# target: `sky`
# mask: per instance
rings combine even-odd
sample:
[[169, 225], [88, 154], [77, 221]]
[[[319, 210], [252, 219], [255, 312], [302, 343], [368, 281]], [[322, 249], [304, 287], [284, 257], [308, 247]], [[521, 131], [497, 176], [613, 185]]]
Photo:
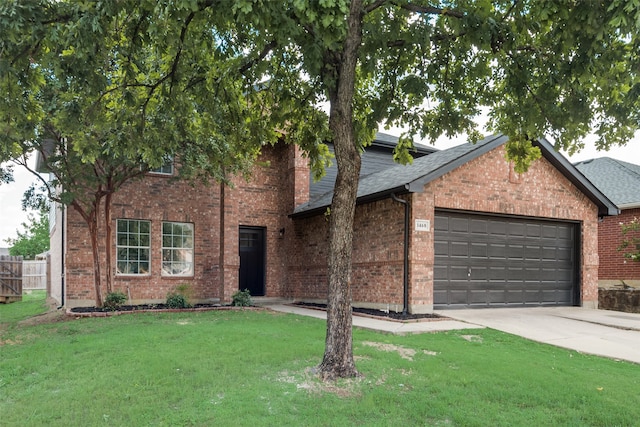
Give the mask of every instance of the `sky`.
[[[21, 208], [21, 200], [24, 192], [35, 179], [25, 168], [17, 166], [14, 169], [14, 177], [15, 181], [9, 184], [0, 184], [0, 247], [7, 247], [6, 238], [17, 238], [17, 230], [25, 231], [21, 224], [27, 221], [27, 214]], [[625, 147], [613, 147], [608, 151], [596, 151], [594, 143], [596, 137], [590, 137], [585, 140], [585, 148], [580, 152], [568, 158], [573, 163], [598, 157], [608, 157], [640, 165], [640, 131]], [[465, 142], [463, 137], [456, 139], [440, 138], [434, 146], [439, 149], [445, 149]], [[380, 130], [392, 135], [400, 135], [401, 129]]]

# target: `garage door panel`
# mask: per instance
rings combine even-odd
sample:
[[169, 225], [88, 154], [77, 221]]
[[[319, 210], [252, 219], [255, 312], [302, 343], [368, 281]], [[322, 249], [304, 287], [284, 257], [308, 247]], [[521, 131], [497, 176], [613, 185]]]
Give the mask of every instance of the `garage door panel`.
[[522, 245], [515, 245], [509, 244], [508, 249], [508, 257], [509, 259], [513, 259], [520, 260], [524, 258], [525, 254], [525, 247]]
[[578, 278], [576, 256], [576, 223], [554, 222], [528, 218], [506, 218], [466, 213], [436, 212], [435, 225], [434, 305], [439, 307], [454, 306], [479, 306], [548, 305], [572, 305], [577, 294]]
[[488, 257], [494, 259], [501, 259], [503, 260], [507, 258], [507, 248], [506, 244], [489, 243], [488, 248]]
[[472, 219], [469, 221], [470, 225], [470, 232], [476, 234], [486, 235], [488, 231], [488, 222], [485, 220]]
[[527, 292], [521, 289], [507, 289], [505, 292], [504, 301], [500, 301], [504, 304], [515, 305], [523, 304], [527, 299]]
[[560, 260], [568, 261], [572, 261], [574, 257], [574, 252], [572, 248], [557, 248], [556, 253], [556, 258]]
[[438, 281], [447, 280], [448, 274], [448, 268], [447, 266], [439, 265], [436, 261], [436, 265], [434, 267], [434, 281]]
[[531, 246], [529, 245], [525, 247], [524, 254], [524, 259], [527, 260], [533, 260], [537, 261], [537, 260], [541, 259], [542, 256], [541, 251], [542, 253], [540, 246]]
[[469, 243], [465, 242], [451, 242], [449, 249], [449, 255], [452, 257], [460, 257], [469, 258]]
[[468, 275], [468, 268], [465, 266], [460, 266], [452, 265], [448, 270], [448, 276], [450, 281], [467, 281], [469, 276]]
[[480, 243], [474, 242], [471, 244], [470, 251], [470, 256], [473, 258], [478, 258], [483, 260], [487, 258], [488, 254], [488, 247], [487, 243], [482, 242]]
[[[560, 248], [554, 247], [548, 247], [544, 246], [546, 247], [541, 248], [541, 258], [544, 260], [549, 260], [554, 261], [558, 259], [561, 253]], [[570, 258], [566, 258], [564, 259], [568, 259]]]
[[488, 224], [488, 235], [502, 236], [506, 236], [507, 234], [507, 225], [508, 224], [503, 221], [487, 220]]
[[518, 237], [523, 237], [527, 234], [525, 232], [526, 228], [525, 225], [526, 224], [509, 222], [507, 230], [508, 230], [508, 235]]
[[473, 266], [468, 269], [467, 272], [469, 280], [474, 281], [480, 281], [484, 282], [490, 279], [489, 270], [488, 266], [484, 265], [482, 266]]
[[541, 230], [542, 232], [541, 227], [539, 224], [532, 224], [528, 223], [527, 225], [526, 223], [526, 232], [528, 237], [534, 237], [538, 239], [542, 236]]
[[467, 219], [456, 217], [450, 219], [449, 224], [449, 230], [450, 232], [459, 233], [468, 233], [469, 229], [469, 222]]
[[444, 257], [448, 256], [448, 242], [446, 241], [435, 241], [434, 244], [434, 248], [436, 256]]
[[447, 293], [448, 304], [453, 305], [462, 305], [467, 303], [465, 302], [469, 300], [467, 289], [463, 290], [454, 289]]
[[560, 236], [558, 236], [558, 227], [554, 225], [543, 225], [542, 228], [542, 237], [545, 238], [551, 239], [555, 239]]

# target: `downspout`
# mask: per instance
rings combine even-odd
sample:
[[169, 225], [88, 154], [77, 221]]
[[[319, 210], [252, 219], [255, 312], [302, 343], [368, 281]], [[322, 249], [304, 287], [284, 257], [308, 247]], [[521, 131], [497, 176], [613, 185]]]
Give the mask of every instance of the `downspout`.
[[391, 198], [395, 201], [404, 205], [404, 243], [403, 266], [403, 310], [402, 315], [406, 316], [408, 313], [408, 274], [409, 267], [408, 263], [409, 249], [409, 210], [410, 206], [408, 201], [397, 197], [394, 192], [390, 194]]
[[66, 213], [66, 205], [62, 205], [62, 227], [61, 231], [62, 237], [62, 246], [61, 250], [62, 254], [61, 261], [62, 272], [61, 283], [61, 302], [64, 307], [66, 303], [65, 297], [66, 298], [65, 292], [66, 286], [65, 280], [66, 276], [66, 249], [65, 245], [66, 239], [65, 233]]
[[60, 222], [61, 228], [61, 281], [61, 301], [60, 306], [56, 308], [61, 310], [65, 305], [65, 256], [66, 258], [65, 249], [65, 205], [61, 203], [61, 218]]

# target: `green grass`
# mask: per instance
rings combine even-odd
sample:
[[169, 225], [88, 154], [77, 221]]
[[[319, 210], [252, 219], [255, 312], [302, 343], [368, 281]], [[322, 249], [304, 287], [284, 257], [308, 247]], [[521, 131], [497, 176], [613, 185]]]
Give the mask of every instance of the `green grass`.
[[46, 291], [42, 290], [36, 290], [29, 293], [24, 293], [22, 301], [6, 304], [0, 304], [0, 325], [9, 325], [36, 315], [46, 312], [47, 308], [45, 304], [46, 295]]
[[[354, 353], [362, 378], [326, 384], [318, 381], [311, 370], [320, 362], [324, 347], [324, 322], [316, 319], [261, 311], [222, 311], [127, 315], [105, 318], [81, 319], [29, 326], [15, 322], [39, 311], [41, 304], [27, 300], [0, 308], [0, 402], [0, 425], [33, 426], [43, 425], [184, 426], [236, 425], [241, 426], [399, 426], [634, 426], [640, 421], [640, 366], [576, 353], [532, 342], [492, 330], [471, 330], [408, 336], [395, 336], [360, 330], [354, 330]], [[20, 306], [26, 307], [23, 315], [17, 314]]]

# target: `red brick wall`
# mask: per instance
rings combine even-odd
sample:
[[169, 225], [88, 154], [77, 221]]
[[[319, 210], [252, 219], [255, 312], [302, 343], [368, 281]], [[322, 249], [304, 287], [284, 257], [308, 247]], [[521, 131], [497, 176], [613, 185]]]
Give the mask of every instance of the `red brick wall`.
[[[112, 206], [113, 234], [110, 244], [113, 264], [112, 273], [114, 279], [113, 288], [131, 296], [132, 300], [165, 300], [166, 294], [181, 284], [189, 284], [194, 298], [199, 299], [220, 298], [219, 290], [215, 285], [218, 280], [219, 245], [217, 223], [220, 208], [219, 185], [193, 187], [165, 176], [153, 174], [136, 181], [130, 182], [114, 195]], [[93, 283], [93, 265], [90, 239], [86, 224], [75, 210], [68, 208], [66, 279], [68, 306], [93, 304], [95, 293]], [[149, 275], [133, 276], [116, 275], [115, 266], [116, 258], [115, 243], [116, 223], [117, 219], [151, 220], [151, 267]], [[194, 224], [194, 277], [161, 277], [161, 241], [163, 221], [189, 222]], [[103, 254], [102, 265], [106, 269], [104, 254], [105, 246], [104, 217], [101, 216], [100, 248]], [[103, 272], [103, 290], [106, 285]]]
[[[293, 158], [294, 147], [279, 143], [274, 147], [266, 146], [251, 179], [235, 178], [233, 187], [223, 187], [215, 182], [208, 186], [199, 184], [195, 186], [161, 175], [147, 175], [141, 180], [128, 183], [114, 196], [112, 213], [114, 234], [111, 245], [114, 267], [114, 289], [130, 294], [134, 302], [162, 302], [177, 285], [188, 283], [194, 300], [213, 300], [230, 301], [232, 294], [238, 290], [239, 258], [238, 242], [240, 226], [266, 227], [266, 296], [280, 296], [286, 292], [286, 256], [292, 236], [292, 222], [287, 216], [293, 208], [293, 196], [308, 191], [308, 167]], [[68, 307], [94, 304], [93, 269], [90, 241], [86, 225], [77, 212], [69, 208], [67, 226], [66, 294]], [[115, 235], [117, 219], [138, 219], [151, 221], [151, 272], [145, 276], [115, 276]], [[189, 222], [194, 224], [194, 277], [161, 277], [161, 221]], [[104, 228], [100, 240], [101, 250], [104, 251]], [[284, 236], [280, 237], [280, 230], [284, 230]]]
[[[588, 306], [597, 305], [597, 208], [574, 186], [545, 159], [535, 162], [526, 174], [519, 176], [513, 174], [512, 168], [504, 158], [504, 148], [498, 148], [426, 185], [423, 192], [405, 196], [411, 198], [411, 226], [417, 218], [431, 220], [431, 232], [411, 232], [409, 254], [409, 303], [411, 312], [430, 312], [433, 304], [433, 232], [434, 210], [440, 208], [582, 221], [581, 262], [582, 287], [581, 294], [583, 303]], [[387, 199], [357, 207], [355, 224], [352, 280], [354, 305], [368, 305], [395, 310], [402, 307], [403, 206]], [[328, 224], [322, 216], [296, 221], [297, 248], [290, 258], [290, 281], [295, 291], [292, 296], [299, 300], [325, 299], [328, 244]]]
[[[402, 310], [403, 298], [403, 241], [404, 207], [400, 203], [388, 199], [357, 206], [354, 228], [354, 246], [351, 277], [353, 303], [358, 306], [384, 308], [388, 305], [391, 310]], [[329, 221], [323, 214], [312, 218], [295, 220], [296, 249], [288, 255], [289, 265], [289, 281], [293, 291], [289, 296], [294, 299], [307, 301], [326, 300], [327, 294], [327, 261], [329, 252], [328, 239]]]
[[[294, 147], [282, 144], [265, 148], [259, 164], [249, 182], [241, 178], [234, 179], [234, 186], [221, 188], [218, 184], [195, 187], [157, 175], [127, 185], [114, 198], [113, 221], [119, 218], [152, 220], [151, 274], [140, 278], [115, 276], [114, 288], [131, 294], [132, 299], [162, 301], [177, 284], [190, 283], [195, 299], [219, 299], [227, 303], [238, 287], [239, 260], [238, 231], [240, 226], [264, 227], [266, 231], [266, 296], [312, 300], [326, 298], [328, 242], [328, 223], [323, 215], [294, 221], [287, 217], [295, 204], [304, 202], [308, 196], [308, 168]], [[597, 300], [597, 208], [544, 159], [536, 162], [527, 173], [519, 177], [514, 175], [500, 147], [426, 185], [425, 192], [402, 196], [411, 200], [411, 224], [417, 219], [429, 219], [433, 225], [434, 209], [445, 208], [582, 221], [582, 299], [587, 305]], [[397, 310], [403, 307], [403, 204], [386, 199], [357, 207], [356, 213], [352, 278], [354, 304]], [[90, 244], [85, 224], [76, 212], [68, 211], [67, 290], [68, 306], [92, 304], [94, 295]], [[160, 275], [160, 229], [162, 221], [193, 222], [195, 231], [195, 275], [191, 278], [167, 278]], [[430, 310], [433, 299], [433, 232], [412, 232], [410, 244], [410, 305], [413, 312]], [[115, 243], [111, 247], [115, 257]]]
[[[305, 184], [308, 192], [308, 169], [292, 160], [295, 146], [279, 144], [265, 151], [259, 160], [264, 166], [255, 169], [249, 181], [239, 178], [234, 180], [234, 188], [225, 190], [233, 199], [230, 203], [234, 205], [236, 212], [230, 224], [224, 227], [228, 232], [230, 228], [242, 226], [261, 227], [265, 228], [266, 260], [266, 297], [280, 297], [286, 293], [286, 261], [292, 234], [292, 222], [287, 216], [293, 209], [293, 200], [296, 184], [304, 186], [302, 190], [298, 189], [298, 193], [303, 192]], [[231, 239], [232, 248], [224, 248], [228, 254], [238, 254], [238, 238]], [[234, 288], [230, 285], [224, 287], [231, 293], [236, 292], [238, 280], [236, 275]]]
[[[621, 223], [627, 224], [635, 218], [640, 218], [640, 209], [623, 210], [619, 216], [606, 217], [598, 225], [599, 247], [600, 264], [598, 274], [600, 281], [640, 280], [640, 263], [625, 259], [622, 252], [617, 250], [621, 243], [624, 237], [631, 237], [632, 235], [623, 236], [621, 230]], [[636, 233], [636, 237], [640, 237], [640, 233]]]

